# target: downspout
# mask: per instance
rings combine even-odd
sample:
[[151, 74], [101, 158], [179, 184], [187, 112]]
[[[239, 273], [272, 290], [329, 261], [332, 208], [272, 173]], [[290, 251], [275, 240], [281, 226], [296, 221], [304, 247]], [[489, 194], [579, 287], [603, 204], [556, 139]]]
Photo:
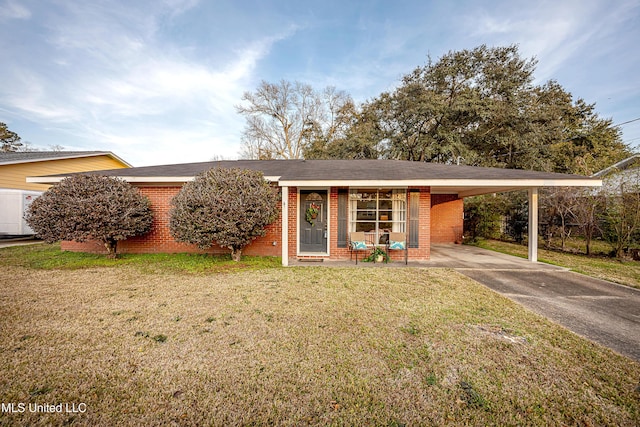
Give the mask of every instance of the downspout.
[[538, 187], [528, 189], [528, 260], [531, 262], [537, 262], [538, 254]]
[[289, 220], [288, 209], [289, 187], [283, 186], [282, 188], [281, 215], [281, 236], [282, 258], [282, 265], [286, 267], [289, 265], [288, 261], [289, 259], [288, 254], [289, 250], [288, 245], [288, 224]]

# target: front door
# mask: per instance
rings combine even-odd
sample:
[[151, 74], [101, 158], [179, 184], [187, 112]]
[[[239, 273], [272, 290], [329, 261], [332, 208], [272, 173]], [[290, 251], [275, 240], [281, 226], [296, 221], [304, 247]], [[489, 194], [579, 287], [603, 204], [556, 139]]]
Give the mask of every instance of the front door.
[[300, 252], [311, 253], [327, 253], [327, 191], [317, 190], [300, 190], [300, 218], [299, 222]]

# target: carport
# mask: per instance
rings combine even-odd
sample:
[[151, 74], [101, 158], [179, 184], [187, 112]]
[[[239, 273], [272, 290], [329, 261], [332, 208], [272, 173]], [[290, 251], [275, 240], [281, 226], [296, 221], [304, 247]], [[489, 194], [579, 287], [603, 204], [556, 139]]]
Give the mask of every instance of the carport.
[[[543, 187], [553, 187], [564, 186], [568, 187], [589, 186], [602, 186], [602, 181], [597, 179], [567, 175], [564, 179], [510, 179], [506, 177], [491, 179], [478, 180], [462, 182], [451, 182], [446, 185], [431, 187], [431, 194], [456, 194], [462, 199], [472, 196], [522, 190], [526, 190], [528, 194], [528, 260], [533, 263], [537, 262], [538, 257], [539, 189]], [[519, 173], [528, 171], [515, 171]], [[434, 243], [431, 247], [433, 252]]]

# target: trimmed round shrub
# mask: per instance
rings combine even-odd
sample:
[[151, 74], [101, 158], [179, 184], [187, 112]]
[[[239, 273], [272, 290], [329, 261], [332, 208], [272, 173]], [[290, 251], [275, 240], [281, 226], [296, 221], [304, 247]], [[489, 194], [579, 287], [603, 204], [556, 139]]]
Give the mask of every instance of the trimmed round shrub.
[[199, 175], [192, 181], [185, 184], [181, 190], [173, 199], [170, 214], [170, 232], [177, 241], [195, 244], [202, 249], [207, 249], [216, 244], [231, 251], [232, 260], [240, 261], [242, 250], [255, 239], [266, 234], [265, 227], [270, 224], [278, 217], [278, 192], [264, 178], [262, 172], [236, 168], [214, 168]]
[[132, 236], [144, 234], [150, 230], [153, 218], [149, 200], [135, 188], [121, 179], [97, 175], [77, 175], [64, 179], [53, 186], [32, 202], [25, 214], [25, 219], [37, 236], [50, 243], [62, 240], [72, 240], [80, 242], [95, 240], [103, 243], [111, 257], [117, 257], [117, 242]]

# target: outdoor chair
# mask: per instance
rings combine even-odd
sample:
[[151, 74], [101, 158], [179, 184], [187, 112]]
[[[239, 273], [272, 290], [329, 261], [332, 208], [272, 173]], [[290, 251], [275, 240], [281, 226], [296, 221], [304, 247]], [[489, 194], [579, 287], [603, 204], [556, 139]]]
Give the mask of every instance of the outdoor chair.
[[371, 245], [367, 243], [364, 232], [351, 232], [349, 235], [349, 239], [350, 259], [353, 259], [353, 255], [355, 252], [356, 264], [358, 264], [358, 251], [370, 251]]
[[389, 251], [396, 250], [400, 250], [404, 251], [404, 255], [405, 265], [409, 264], [408, 263], [408, 247], [406, 239], [406, 233], [394, 232], [390, 232], [389, 237], [386, 243], [387, 254], [389, 254]]

